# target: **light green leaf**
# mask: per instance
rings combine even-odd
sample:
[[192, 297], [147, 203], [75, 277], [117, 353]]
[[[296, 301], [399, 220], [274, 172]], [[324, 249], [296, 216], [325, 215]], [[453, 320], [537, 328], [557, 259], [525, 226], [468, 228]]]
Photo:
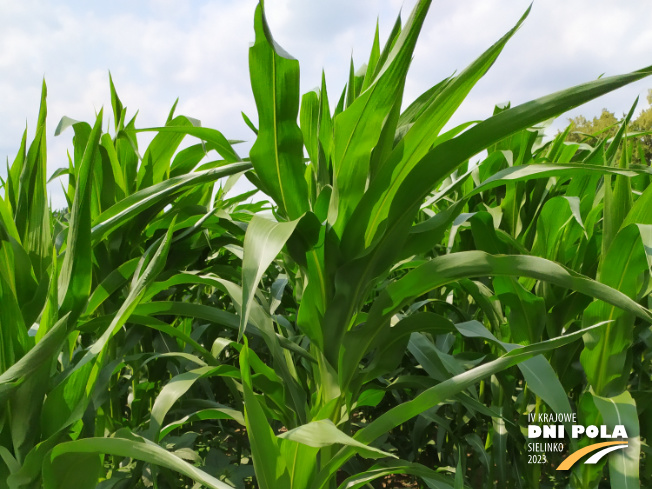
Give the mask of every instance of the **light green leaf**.
[[274, 42], [266, 20], [262, 1], [256, 8], [254, 27], [256, 34], [256, 41], [249, 51], [249, 64], [252, 87], [258, 111], [259, 121], [258, 135], [250, 153], [251, 160], [265, 192], [275, 200], [281, 213], [292, 219], [298, 218], [308, 210], [308, 188], [304, 176], [303, 147], [301, 130], [297, 124], [297, 118], [299, 110], [299, 63]]
[[266, 270], [281, 250], [299, 222], [298, 220], [280, 223], [268, 220], [255, 215], [250, 222], [244, 239], [243, 276], [243, 297], [242, 302], [243, 308], [239, 332], [239, 339], [243, 335], [249, 317], [251, 306], [258, 284]]
[[374, 447], [369, 446], [359, 442], [339, 430], [331, 420], [322, 420], [314, 421], [278, 435], [279, 438], [291, 440], [300, 443], [313, 447], [324, 447], [339, 444], [351, 447], [366, 458], [392, 457], [398, 458], [394, 455], [383, 451]]
[[94, 221], [91, 233], [92, 244], [96, 244], [114, 230], [130, 221], [136, 216], [155, 205], [162, 208], [176, 198], [180, 193], [199, 185], [213, 182], [219, 178], [243, 172], [251, 169], [251, 164], [247, 162], [240, 162], [212, 169], [195, 172], [168, 179], [130, 195], [103, 213]]
[[59, 295], [59, 302], [63, 313], [70, 311], [73, 322], [80, 315], [87, 302], [90, 293], [92, 277], [91, 214], [91, 199], [95, 168], [101, 165], [96, 163], [99, 156], [98, 146], [100, 142], [103, 112], [101, 109], [91, 132], [80, 164], [76, 173], [75, 192], [68, 231], [65, 254], [61, 268], [58, 287]]
[[[50, 456], [53, 466], [57, 466], [58, 458], [66, 454], [82, 454], [86, 453], [105, 454], [131, 458], [170, 469], [186, 476], [212, 489], [233, 489], [230, 486], [188, 463], [152, 442], [130, 432], [127, 438], [118, 437], [112, 438], [88, 438], [59, 444], [52, 451]], [[76, 458], [61, 460], [61, 463], [76, 463]]]

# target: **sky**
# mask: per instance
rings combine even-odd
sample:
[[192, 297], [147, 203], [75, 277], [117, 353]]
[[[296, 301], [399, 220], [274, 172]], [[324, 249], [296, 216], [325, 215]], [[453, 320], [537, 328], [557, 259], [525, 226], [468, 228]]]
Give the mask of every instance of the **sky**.
[[[200, 119], [203, 126], [219, 129], [227, 138], [253, 141], [253, 134], [240, 118], [242, 110], [255, 122], [257, 117], [248, 74], [248, 47], [254, 39], [253, 20], [256, 0], [117, 0], [98, 2], [79, 0], [0, 0], [0, 157], [13, 161], [26, 125], [29, 139], [33, 137], [43, 78], [48, 85], [48, 172], [67, 165], [67, 149], [72, 147], [72, 130], [54, 138], [54, 130], [62, 116], [92, 122], [102, 106], [110, 114], [109, 70], [129, 117], [138, 111], [137, 127], [162, 126], [175, 99], [180, 98], [176, 113]], [[652, 65], [652, 35], [649, 0], [535, 0], [531, 13], [487, 75], [477, 85], [452, 119], [452, 124], [489, 117], [495, 104], [511, 101], [512, 106], [605, 75], [616, 75]], [[277, 43], [301, 62], [302, 93], [318, 86], [324, 69], [331, 99], [336, 99], [346, 82], [351, 55], [357, 68], [367, 60], [377, 20], [382, 43], [400, 11], [406, 19], [416, 0], [265, 0], [269, 25]], [[516, 23], [531, 2], [527, 0], [459, 0], [433, 2], [419, 40], [406, 85], [405, 104], [455, 71], [462, 70]], [[580, 114], [593, 118], [605, 107], [619, 115], [628, 110], [638, 95], [640, 108], [647, 107], [646, 97], [652, 78], [627, 86], [571, 112], [553, 124], [552, 132], [564, 127], [568, 118]], [[60, 182], [48, 185], [53, 208], [66, 206]], [[0, 176], [6, 176], [6, 165], [0, 165]], [[247, 144], [237, 148], [246, 154]]]

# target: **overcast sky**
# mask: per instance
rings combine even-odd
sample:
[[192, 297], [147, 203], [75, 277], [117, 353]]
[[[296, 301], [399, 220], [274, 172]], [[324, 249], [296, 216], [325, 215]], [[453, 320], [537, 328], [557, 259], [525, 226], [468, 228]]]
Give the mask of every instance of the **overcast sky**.
[[[241, 120], [240, 110], [257, 120], [248, 77], [248, 47], [254, 38], [252, 22], [256, 0], [118, 0], [95, 2], [80, 0], [0, 0], [0, 157], [13, 161], [26, 123], [33, 138], [42, 78], [48, 84], [48, 173], [67, 164], [66, 150], [70, 145], [72, 131], [54, 139], [54, 129], [63, 115], [92, 122], [96, 111], [104, 106], [110, 114], [108, 79], [109, 69], [129, 116], [139, 109], [138, 127], [162, 125], [175, 98], [180, 97], [177, 113], [200, 119], [203, 125], [221, 130], [227, 138], [251, 140], [253, 135]], [[487, 75], [476, 87], [454, 118], [456, 123], [490, 116], [495, 104], [507, 101], [517, 104], [601, 76], [619, 74], [652, 65], [652, 36], [650, 0], [535, 0], [530, 16]], [[331, 99], [336, 99], [345, 83], [351, 54], [357, 66], [366, 61], [378, 17], [383, 41], [401, 8], [406, 18], [416, 0], [266, 0], [267, 15], [275, 40], [301, 62], [301, 83], [303, 92], [319, 85], [321, 69], [325, 69]], [[527, 8], [530, 0], [448, 0], [433, 3], [416, 50], [406, 89], [406, 100], [410, 100], [456, 70], [462, 69], [509, 29]], [[628, 110], [637, 95], [641, 95], [640, 107], [648, 106], [645, 97], [652, 84], [652, 78], [623, 88], [568, 115], [598, 116], [603, 106], [619, 114]], [[54, 207], [66, 205], [58, 185], [49, 185]], [[0, 165], [0, 176], [6, 176], [4, 165]]]

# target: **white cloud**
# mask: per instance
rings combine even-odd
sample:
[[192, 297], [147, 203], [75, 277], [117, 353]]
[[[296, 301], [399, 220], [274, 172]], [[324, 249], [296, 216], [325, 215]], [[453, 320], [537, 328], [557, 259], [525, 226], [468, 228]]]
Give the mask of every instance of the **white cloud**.
[[[49, 137], [62, 115], [90, 121], [102, 105], [109, 111], [108, 70], [112, 72], [119, 94], [132, 115], [139, 109], [139, 125], [161, 125], [176, 97], [180, 97], [178, 112], [201, 119], [204, 125], [217, 128], [230, 138], [251, 138], [251, 133], [239, 117], [242, 109], [255, 120], [256, 116], [248, 78], [248, 47], [253, 38], [254, 0], [187, 1], [157, 0], [135, 3], [122, 0], [100, 5], [93, 2], [52, 3], [44, 0], [0, 1], [0, 86], [3, 96], [0, 121], [0, 155], [13, 159], [27, 120], [32, 131], [37, 114], [41, 78], [45, 76], [49, 90]], [[614, 2], [609, 0], [538, 0], [525, 23], [488, 74], [478, 85], [455, 117], [456, 122], [488, 116], [496, 103], [508, 100], [518, 103], [606, 74], [618, 74], [652, 64], [652, 30], [648, 29], [649, 1]], [[367, 59], [377, 18], [380, 23], [381, 43], [387, 35], [401, 6], [405, 20], [416, 1], [384, 0], [266, 0], [268, 18], [275, 40], [302, 63], [302, 90], [308, 90], [319, 85], [322, 67], [326, 70], [332, 104], [346, 81], [350, 55], [359, 67]], [[405, 95], [409, 100], [456, 70], [461, 70], [516, 22], [530, 1], [462, 0], [455, 2], [434, 2], [418, 45]], [[652, 81], [639, 82], [578, 110], [587, 115], [597, 114], [604, 105], [619, 113], [628, 109], [636, 94], [645, 94]], [[64, 163], [72, 132], [49, 139], [50, 172]], [[62, 193], [53, 186], [54, 205], [63, 205]]]

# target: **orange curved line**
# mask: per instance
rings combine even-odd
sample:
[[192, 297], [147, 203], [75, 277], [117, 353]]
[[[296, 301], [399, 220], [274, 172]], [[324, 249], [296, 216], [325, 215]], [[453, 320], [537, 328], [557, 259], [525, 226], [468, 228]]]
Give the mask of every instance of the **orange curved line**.
[[627, 442], [617, 441], [612, 442], [606, 442], [590, 445], [579, 450], [575, 452], [569, 456], [558, 466], [556, 470], [569, 470], [579, 459], [588, 454], [601, 448], [614, 445], [627, 445]]

